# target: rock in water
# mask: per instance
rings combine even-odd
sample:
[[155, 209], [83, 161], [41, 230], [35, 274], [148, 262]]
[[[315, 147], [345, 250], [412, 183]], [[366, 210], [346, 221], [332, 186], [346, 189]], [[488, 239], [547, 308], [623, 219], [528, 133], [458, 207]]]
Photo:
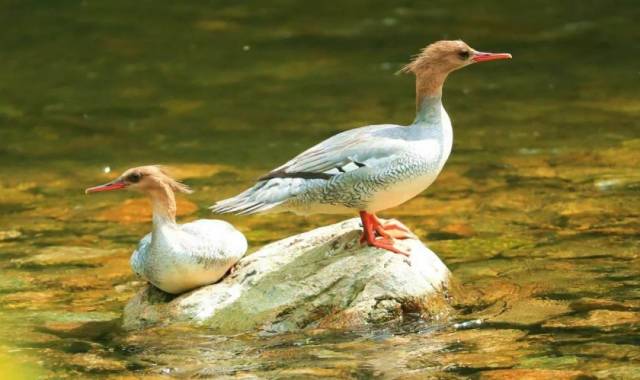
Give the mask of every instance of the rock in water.
[[418, 240], [406, 240], [398, 243], [410, 248], [412, 254], [409, 258], [378, 249], [360, 245], [358, 241], [361, 231], [359, 219], [353, 219], [274, 242], [240, 260], [235, 272], [218, 283], [200, 288], [175, 297], [150, 286], [140, 291], [124, 308], [124, 329], [136, 329], [152, 325], [187, 322], [209, 326], [217, 331], [227, 333], [251, 330], [288, 331], [311, 327], [326, 328], [345, 328], [392, 321], [400, 321], [408, 314], [420, 314], [425, 318], [442, 319], [450, 310], [447, 294], [450, 272], [438, 257]]

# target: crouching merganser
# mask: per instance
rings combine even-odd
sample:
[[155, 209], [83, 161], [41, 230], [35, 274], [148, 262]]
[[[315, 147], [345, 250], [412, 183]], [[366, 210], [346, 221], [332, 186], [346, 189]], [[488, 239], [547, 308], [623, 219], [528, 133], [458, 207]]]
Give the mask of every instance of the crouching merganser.
[[300, 214], [325, 213], [345, 213], [359, 211], [363, 226], [361, 241], [369, 245], [408, 256], [408, 253], [396, 247], [394, 239], [404, 239], [413, 237], [408, 228], [395, 220], [385, 221], [378, 218], [375, 213], [401, 204], [416, 196], [432, 184], [442, 169], [451, 152], [453, 136], [451, 122], [441, 102], [443, 83], [451, 72], [474, 63], [511, 58], [507, 53], [486, 53], [475, 51], [462, 41], [438, 41], [426, 47], [401, 71], [416, 74], [416, 102], [417, 116], [410, 126], [388, 124], [367, 126], [340, 133], [307, 150], [259, 179], [254, 186], [235, 197], [217, 202], [211, 209], [218, 213], [250, 214], [264, 212], [290, 211]]
[[167, 293], [176, 294], [219, 281], [245, 253], [247, 249], [247, 242], [244, 235], [227, 222], [218, 220], [200, 220], [180, 225], [175, 221], [176, 205], [174, 192], [192, 193], [189, 187], [171, 178], [159, 166], [143, 166], [129, 169], [116, 179], [106, 184], [86, 189], [85, 193], [90, 193], [126, 189], [137, 190], [150, 197], [153, 210], [153, 230], [142, 239], [131, 257], [131, 267], [136, 274]]

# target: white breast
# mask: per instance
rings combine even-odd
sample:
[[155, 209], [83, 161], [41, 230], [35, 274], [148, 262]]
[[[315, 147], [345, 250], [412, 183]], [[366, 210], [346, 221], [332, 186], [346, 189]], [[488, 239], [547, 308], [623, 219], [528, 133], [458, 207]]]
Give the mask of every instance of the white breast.
[[437, 125], [431, 125], [422, 128], [430, 128], [428, 138], [420, 139], [413, 141], [407, 143], [415, 155], [421, 157], [428, 169], [419, 176], [410, 178], [404, 181], [399, 181], [378, 194], [372, 199], [368, 206], [367, 211], [376, 212], [397, 206], [415, 197], [427, 188], [435, 181], [448, 159], [451, 152], [453, 139], [453, 132], [450, 119], [444, 108], [441, 108], [441, 116]]
[[143, 238], [131, 259], [131, 264], [133, 271], [167, 293], [177, 294], [208, 284], [216, 282], [222, 278], [229, 269], [233, 265], [244, 255], [247, 249], [247, 242], [244, 235], [227, 222], [214, 220], [200, 220], [182, 225], [168, 224], [156, 226], [153, 232]]
[[443, 106], [441, 112], [442, 149], [441, 153], [440, 162], [440, 167], [442, 168], [448, 159], [452, 150], [453, 138], [453, 133], [452, 124], [449, 116]]

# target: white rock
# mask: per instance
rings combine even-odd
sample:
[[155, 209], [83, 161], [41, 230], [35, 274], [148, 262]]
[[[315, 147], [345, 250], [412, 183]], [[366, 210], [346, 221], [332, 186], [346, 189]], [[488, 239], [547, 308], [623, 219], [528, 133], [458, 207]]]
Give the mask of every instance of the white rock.
[[235, 272], [218, 283], [200, 288], [176, 297], [164, 293], [150, 286], [140, 291], [125, 307], [123, 323], [125, 329], [135, 329], [157, 324], [188, 322], [205, 325], [222, 332], [235, 332], [251, 330], [288, 331], [311, 327], [336, 328], [352, 327], [390, 321], [400, 321], [408, 313], [418, 313], [427, 318], [440, 319], [450, 311], [447, 296], [450, 272], [438, 257], [418, 240], [406, 240], [397, 243], [402, 247], [410, 248], [412, 254], [409, 258], [371, 247], [361, 246], [358, 242], [361, 230], [358, 218], [347, 221], [321, 228], [272, 243], [245, 257], [239, 262]]

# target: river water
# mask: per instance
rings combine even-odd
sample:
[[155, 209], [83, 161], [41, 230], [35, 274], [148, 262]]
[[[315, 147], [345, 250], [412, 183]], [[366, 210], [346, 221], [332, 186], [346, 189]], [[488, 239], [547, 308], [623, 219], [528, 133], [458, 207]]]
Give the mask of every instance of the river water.
[[[482, 1], [396, 1], [302, 2], [288, 1], [135, 2], [133, 1], [0, 1], [0, 71], [0, 379], [43, 378], [358, 378], [444, 379], [573, 378], [640, 379], [640, 261], [639, 248], [640, 172], [639, 31], [640, 8], [635, 1]], [[452, 320], [436, 327], [414, 319], [401, 326], [355, 331], [312, 330], [293, 334], [266, 335], [254, 332], [233, 336], [215, 336], [203, 328], [171, 327], [126, 334], [117, 328], [124, 304], [143, 284], [134, 278], [127, 263], [136, 242], [150, 229], [147, 201], [127, 192], [84, 197], [83, 188], [104, 182], [131, 166], [155, 163], [166, 164], [197, 192], [179, 201], [180, 221], [211, 217], [206, 207], [245, 188], [258, 176], [320, 140], [346, 129], [377, 123], [411, 123], [414, 111], [413, 78], [393, 73], [426, 43], [443, 38], [462, 38], [477, 50], [511, 52], [515, 59], [478, 65], [453, 73], [445, 87], [444, 102], [455, 127], [454, 151], [442, 175], [428, 191], [402, 206], [381, 215], [401, 219], [448, 264], [462, 290]], [[227, 218], [246, 234], [252, 248], [341, 219], [333, 216], [299, 217], [285, 214]]]

